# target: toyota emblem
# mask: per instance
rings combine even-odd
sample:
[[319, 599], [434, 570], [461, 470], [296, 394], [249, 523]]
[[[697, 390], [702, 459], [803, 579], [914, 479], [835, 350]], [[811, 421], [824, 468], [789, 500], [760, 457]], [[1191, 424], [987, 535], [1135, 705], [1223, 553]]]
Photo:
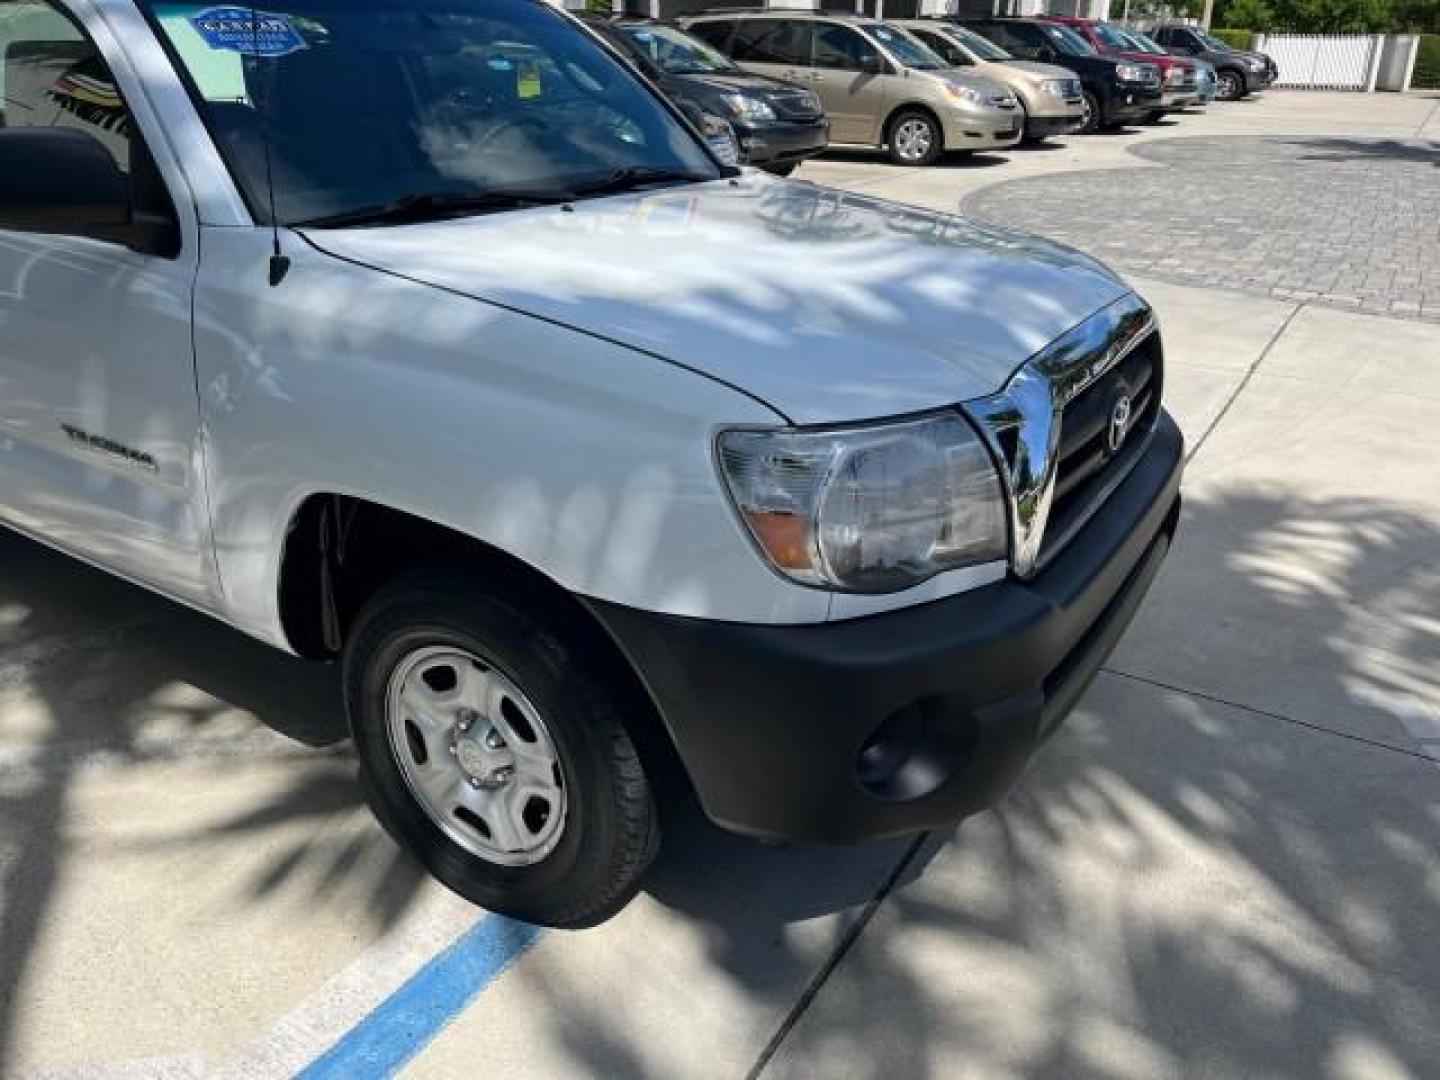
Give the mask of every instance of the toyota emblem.
[[1107, 432], [1107, 445], [1109, 453], [1113, 455], [1120, 449], [1128, 432], [1131, 420], [1132, 406], [1131, 398], [1126, 394], [1120, 394], [1112, 407]]

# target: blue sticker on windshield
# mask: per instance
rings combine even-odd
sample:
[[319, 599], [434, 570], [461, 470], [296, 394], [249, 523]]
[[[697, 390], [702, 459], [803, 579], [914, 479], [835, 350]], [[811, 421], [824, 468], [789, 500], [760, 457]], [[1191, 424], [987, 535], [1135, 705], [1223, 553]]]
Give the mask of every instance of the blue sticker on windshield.
[[249, 55], [272, 57], [285, 56], [309, 47], [286, 16], [235, 6], [211, 7], [190, 17], [188, 21], [211, 49], [219, 51], [231, 51]]

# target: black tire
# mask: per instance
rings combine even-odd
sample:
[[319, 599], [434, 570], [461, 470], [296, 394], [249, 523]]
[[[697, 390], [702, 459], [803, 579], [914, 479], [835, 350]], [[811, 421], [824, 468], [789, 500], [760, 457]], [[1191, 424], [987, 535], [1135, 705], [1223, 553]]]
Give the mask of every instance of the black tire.
[[767, 164], [760, 167], [766, 172], [779, 177], [787, 177], [794, 173], [799, 166], [799, 162], [793, 161], [788, 162]]
[[1217, 71], [1216, 96], [1219, 100], [1231, 101], [1243, 98], [1248, 93], [1244, 73], [1236, 69], [1227, 68]]
[[[938, 121], [929, 113], [914, 109], [907, 109], [896, 114], [889, 122], [886, 133], [887, 146], [892, 161], [898, 165], [921, 167], [933, 165], [944, 151], [944, 136]], [[911, 155], [896, 144], [897, 140], [904, 146], [914, 145], [906, 136], [917, 128], [922, 128], [927, 131], [923, 152]]]
[[1080, 134], [1095, 134], [1107, 123], [1103, 108], [1098, 99], [1087, 89], [1083, 94], [1084, 103], [1081, 123], [1076, 128], [1076, 132]]
[[[445, 885], [479, 906], [533, 923], [562, 928], [586, 927], [604, 921], [628, 903], [660, 845], [656, 801], [636, 747], [621, 720], [620, 695], [561, 618], [527, 613], [538, 605], [519, 603], [490, 589], [462, 566], [438, 565], [403, 576], [377, 592], [358, 615], [344, 650], [343, 671], [347, 710], [361, 762], [362, 777], [371, 808], [390, 834]], [[553, 847], [540, 861], [524, 866], [501, 865], [463, 847], [443, 831], [411, 792], [388, 736], [386, 712], [391, 675], [405, 658], [428, 646], [455, 648], [484, 658], [521, 690], [542, 716], [559, 760], [567, 806], [564, 827]]]
[[1159, 123], [1166, 115], [1166, 110], [1153, 110], [1146, 114], [1144, 121], [1146, 124], [1153, 125]]

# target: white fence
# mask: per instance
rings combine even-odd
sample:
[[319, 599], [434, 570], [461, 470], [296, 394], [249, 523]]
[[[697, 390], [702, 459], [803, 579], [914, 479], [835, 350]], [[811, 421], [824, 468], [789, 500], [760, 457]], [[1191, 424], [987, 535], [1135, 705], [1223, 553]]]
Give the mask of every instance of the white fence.
[[1259, 34], [1252, 48], [1267, 53], [1275, 60], [1279, 73], [1276, 85], [1284, 87], [1361, 91], [1374, 90], [1383, 37], [1360, 35], [1335, 36], [1321, 35]]

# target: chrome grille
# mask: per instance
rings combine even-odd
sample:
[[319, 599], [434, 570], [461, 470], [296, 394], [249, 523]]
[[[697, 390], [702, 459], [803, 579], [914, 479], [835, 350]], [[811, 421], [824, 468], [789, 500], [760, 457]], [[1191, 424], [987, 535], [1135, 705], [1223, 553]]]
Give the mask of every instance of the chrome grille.
[[999, 394], [967, 403], [963, 406], [985, 435], [1003, 473], [1010, 505], [1012, 570], [1021, 577], [1031, 577], [1059, 552], [1110, 494], [1139, 459], [1158, 418], [1163, 377], [1163, 354], [1150, 309], [1131, 293], [1066, 334], [1028, 361]]

